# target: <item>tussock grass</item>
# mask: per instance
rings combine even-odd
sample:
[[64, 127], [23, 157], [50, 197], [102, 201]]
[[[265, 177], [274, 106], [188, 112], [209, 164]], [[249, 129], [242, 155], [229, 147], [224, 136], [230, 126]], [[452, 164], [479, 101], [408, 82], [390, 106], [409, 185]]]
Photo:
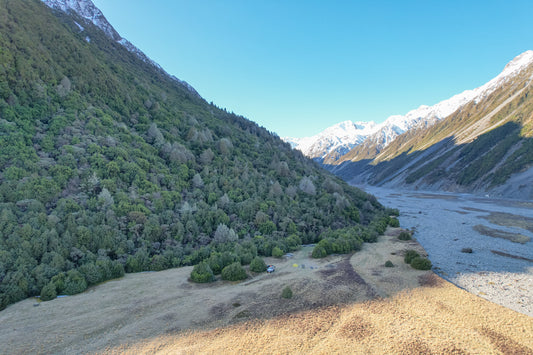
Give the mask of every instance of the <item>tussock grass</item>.
[[532, 240], [531, 238], [525, 235], [508, 232], [492, 228], [482, 225], [477, 225], [473, 227], [473, 229], [483, 235], [489, 236], [489, 237], [505, 239], [510, 241], [516, 243], [524, 244]]
[[533, 218], [524, 216], [507, 213], [499, 212], [491, 212], [489, 216], [485, 216], [481, 217], [488, 220], [492, 223], [497, 224], [503, 226], [512, 227], [516, 227], [524, 229], [533, 232]]
[[484, 354], [533, 354], [533, 318], [507, 309], [477, 297], [449, 283], [432, 274], [426, 286], [402, 292], [390, 298], [345, 306], [335, 306], [283, 316], [268, 320], [257, 320], [208, 331], [193, 331], [158, 337], [126, 347], [107, 349], [105, 353], [148, 354], [178, 354], [293, 353], [311, 353], [315, 354], [344, 353], [404, 354], [415, 353], [463, 354], [467, 353]]

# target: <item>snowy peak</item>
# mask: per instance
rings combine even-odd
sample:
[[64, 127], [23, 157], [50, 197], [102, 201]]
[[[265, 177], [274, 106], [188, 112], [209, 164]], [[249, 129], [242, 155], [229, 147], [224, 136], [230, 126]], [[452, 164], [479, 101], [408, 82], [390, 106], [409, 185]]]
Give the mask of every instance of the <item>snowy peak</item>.
[[[188, 83], [168, 74], [157, 63], [153, 61], [134, 45], [126, 39], [121, 37], [120, 35], [107, 20], [101, 11], [95, 6], [91, 0], [42, 0], [48, 7], [68, 13], [69, 11], [73, 11], [80, 16], [91, 22], [97, 27], [101, 29], [111, 39], [125, 47], [130, 52], [135, 54], [139, 58], [145, 62], [154, 66], [176, 81], [182, 84], [185, 88], [198, 97], [200, 96], [193, 87], [188, 84]], [[84, 27], [77, 23], [76, 24], [81, 31], [84, 31]], [[85, 39], [90, 43], [90, 38], [88, 37]]]
[[416, 109], [410, 111], [404, 115], [394, 115], [389, 117], [381, 124], [359, 122], [355, 124], [350, 121], [343, 122], [331, 127], [312, 137], [302, 138], [283, 138], [286, 142], [291, 142], [294, 148], [301, 150], [305, 155], [314, 158], [327, 159], [330, 163], [339, 159], [339, 152], [347, 151], [363, 143], [372, 145], [372, 151], [380, 152], [400, 135], [410, 130], [422, 127], [428, 127], [449, 116], [465, 105], [471, 102], [478, 103], [500, 87], [507, 81], [518, 75], [521, 71], [533, 64], [533, 51], [529, 50], [516, 57], [508, 63], [500, 74], [485, 84], [472, 90], [467, 90], [448, 99], [440, 102], [432, 106], [422, 105]]
[[322, 158], [332, 152], [342, 155], [346, 154], [350, 149], [364, 141], [367, 137], [375, 132], [378, 125], [374, 122], [359, 122], [345, 121], [327, 128], [322, 132], [312, 137], [296, 138], [284, 137], [283, 140], [291, 144], [291, 146], [303, 152], [307, 156], [313, 158]]
[[101, 29], [111, 38], [116, 41], [122, 40], [121, 36], [118, 33], [111, 25], [100, 10], [93, 4], [91, 0], [42, 0], [47, 6], [64, 12], [73, 11], [82, 17], [88, 20]]
[[508, 75], [512, 75], [513, 73], [517, 73], [526, 68], [533, 62], [533, 50], [529, 50], [514, 58], [513, 60], [506, 65], [504, 69], [500, 75], [504, 76]]

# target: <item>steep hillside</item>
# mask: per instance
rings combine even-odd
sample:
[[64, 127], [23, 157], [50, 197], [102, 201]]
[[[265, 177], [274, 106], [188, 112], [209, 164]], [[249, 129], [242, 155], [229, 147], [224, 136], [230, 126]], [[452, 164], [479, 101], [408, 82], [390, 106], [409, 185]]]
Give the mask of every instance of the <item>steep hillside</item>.
[[[400, 146], [413, 137], [417, 137], [428, 128], [460, 111], [467, 111], [474, 115], [471, 106], [479, 108], [478, 104], [486, 100], [503, 87], [508, 87], [509, 83], [518, 80], [523, 71], [533, 64], [533, 51], [526, 51], [518, 56], [508, 63], [500, 74], [485, 84], [472, 90], [467, 90], [448, 99], [431, 106], [423, 105], [403, 115], [396, 115], [388, 117], [383, 123], [377, 124], [370, 122], [359, 122], [355, 124], [349, 121], [337, 124], [312, 137], [298, 138], [282, 138], [307, 156], [325, 165], [335, 171], [344, 171], [348, 169], [360, 175], [362, 169], [366, 171], [366, 159], [374, 163], [389, 159], [404, 151]], [[484, 120], [481, 124], [482, 131], [476, 126], [472, 128], [470, 135], [463, 133], [459, 143], [464, 143], [481, 133], [486, 128]], [[436, 135], [440, 138], [455, 134], [449, 130]], [[355, 165], [351, 164], [342, 164], [346, 162], [360, 162]], [[345, 177], [350, 178], [350, 174], [342, 173]], [[344, 167], [335, 167], [341, 163]], [[422, 140], [426, 145], [431, 143]], [[433, 139], [432, 143], [439, 141]]]
[[533, 189], [530, 182], [533, 175], [533, 106], [531, 81], [533, 77], [533, 64], [522, 68], [517, 75], [501, 83], [499, 87], [486, 97], [469, 103], [445, 119], [430, 127], [420, 128], [408, 132], [400, 136], [385, 149], [372, 155], [362, 155], [355, 151], [346, 156], [357, 162], [347, 161], [339, 166], [330, 166], [331, 170], [352, 182], [373, 184], [394, 187], [400, 186], [410, 188], [489, 193], [502, 196], [527, 199], [533, 198]]
[[326, 234], [345, 233], [348, 227], [354, 241], [371, 240], [388, 220], [383, 207], [371, 196], [351, 187], [323, 170], [271, 133], [244, 118], [207, 103], [184, 83], [169, 76], [162, 70], [112, 38], [85, 18], [74, 13], [52, 10], [38, 0], [18, 1], [0, 0], [0, 309], [25, 297], [41, 294], [42, 298], [52, 298], [61, 293], [72, 294], [83, 291], [90, 285], [131, 272], [162, 269], [194, 264], [211, 257], [247, 264], [256, 255], [270, 255], [276, 246], [285, 253], [301, 244], [319, 241]]

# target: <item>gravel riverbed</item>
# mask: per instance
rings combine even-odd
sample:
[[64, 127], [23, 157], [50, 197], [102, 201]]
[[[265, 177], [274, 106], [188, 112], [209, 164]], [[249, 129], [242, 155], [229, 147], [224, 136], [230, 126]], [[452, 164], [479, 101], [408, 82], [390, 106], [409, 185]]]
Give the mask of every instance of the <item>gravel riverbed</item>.
[[[414, 230], [414, 236], [427, 252], [432, 263], [434, 272], [465, 290], [498, 304], [533, 317], [533, 202], [496, 199], [465, 194], [401, 191], [366, 186], [361, 188], [376, 196], [382, 204], [400, 210], [400, 222], [402, 227]], [[480, 225], [493, 232], [491, 236], [478, 233]], [[511, 237], [505, 239], [501, 235]]]

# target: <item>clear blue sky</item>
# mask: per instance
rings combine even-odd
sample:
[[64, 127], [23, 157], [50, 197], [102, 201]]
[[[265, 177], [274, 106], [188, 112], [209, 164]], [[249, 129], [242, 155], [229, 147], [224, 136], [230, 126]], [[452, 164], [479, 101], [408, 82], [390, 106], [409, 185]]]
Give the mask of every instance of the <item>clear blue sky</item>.
[[302, 137], [315, 134], [327, 127], [344, 120], [381, 122], [392, 114], [403, 114], [423, 104], [431, 105], [466, 90], [480, 86], [498, 74], [509, 60], [533, 47], [533, 0], [392, 1], [258, 0], [93, 0], [120, 34], [138, 47], [170, 73], [192, 85], [206, 100], [250, 119], [282, 136]]

